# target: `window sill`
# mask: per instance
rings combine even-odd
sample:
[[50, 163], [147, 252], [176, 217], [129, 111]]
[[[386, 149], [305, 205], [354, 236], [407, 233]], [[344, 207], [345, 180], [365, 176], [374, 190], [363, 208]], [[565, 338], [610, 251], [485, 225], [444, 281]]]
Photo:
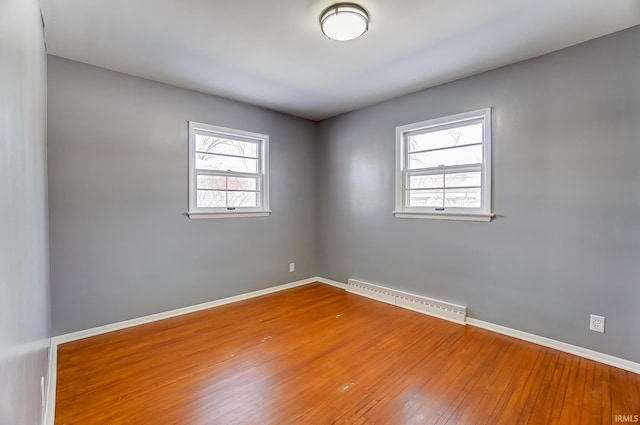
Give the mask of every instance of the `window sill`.
[[453, 213], [433, 213], [411, 212], [394, 211], [393, 213], [396, 218], [417, 219], [445, 220], [456, 221], [466, 221], [487, 222], [491, 221], [495, 214], [475, 214]]
[[224, 218], [238, 218], [261, 217], [265, 217], [271, 214], [270, 209], [265, 211], [253, 211], [239, 212], [235, 211], [231, 212], [187, 212], [187, 216], [191, 219], [201, 219]]

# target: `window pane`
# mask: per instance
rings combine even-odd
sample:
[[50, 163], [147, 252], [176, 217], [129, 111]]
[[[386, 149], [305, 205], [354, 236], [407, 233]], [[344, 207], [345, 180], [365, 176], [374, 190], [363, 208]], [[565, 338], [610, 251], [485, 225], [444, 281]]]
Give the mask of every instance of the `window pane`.
[[409, 135], [407, 139], [408, 147], [408, 152], [436, 149], [478, 143], [482, 143], [483, 139], [483, 122], [442, 130], [428, 132], [420, 134]]
[[257, 178], [247, 177], [228, 177], [228, 190], [257, 190]]
[[201, 175], [197, 175], [197, 189], [226, 189], [226, 176], [219, 176]]
[[198, 190], [197, 195], [197, 206], [200, 207], [218, 208], [235, 207], [258, 207], [258, 192], [217, 191], [211, 190]]
[[481, 192], [480, 188], [473, 188], [471, 189], [449, 189], [445, 191], [445, 207], [468, 208], [481, 208]]
[[209, 207], [213, 208], [218, 207], [226, 207], [226, 192], [222, 191], [197, 190], [197, 207]]
[[256, 192], [233, 192], [229, 191], [228, 194], [228, 207], [258, 207], [257, 201], [258, 197]]
[[458, 173], [446, 174], [445, 181], [446, 179], [446, 187], [476, 186], [481, 186], [481, 173], [479, 170], [478, 172]]
[[258, 161], [255, 159], [240, 158], [217, 155], [198, 153], [196, 156], [196, 169], [203, 169], [221, 171], [230, 171], [248, 173], [258, 173]]
[[407, 206], [412, 207], [443, 207], [443, 190], [407, 190]]
[[247, 157], [258, 158], [258, 142], [247, 142], [211, 136], [196, 134], [196, 149], [197, 151], [214, 153]]
[[475, 145], [458, 148], [452, 148], [443, 150], [428, 152], [408, 154], [409, 169], [416, 169], [443, 166], [449, 166], [469, 164], [482, 163], [482, 145]]
[[409, 176], [409, 189], [435, 188], [440, 188], [444, 187], [444, 174], [438, 174], [436, 175], [427, 175]]
[[197, 177], [197, 185], [198, 189], [245, 190], [257, 190], [257, 178], [249, 177], [234, 177], [210, 175], [205, 175], [199, 174]]

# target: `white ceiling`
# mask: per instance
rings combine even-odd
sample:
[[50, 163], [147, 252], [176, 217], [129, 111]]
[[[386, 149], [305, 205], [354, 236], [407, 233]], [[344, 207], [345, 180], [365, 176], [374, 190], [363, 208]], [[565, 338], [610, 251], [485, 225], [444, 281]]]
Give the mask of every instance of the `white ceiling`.
[[238, 100], [302, 117], [319, 120], [390, 98], [464, 77], [553, 51], [629, 27], [640, 24], [640, 0], [358, 0], [371, 16], [369, 31], [361, 38], [348, 42], [331, 41], [321, 33], [318, 22], [321, 11], [335, 1], [326, 0], [41, 0], [47, 48], [50, 54], [185, 88]]

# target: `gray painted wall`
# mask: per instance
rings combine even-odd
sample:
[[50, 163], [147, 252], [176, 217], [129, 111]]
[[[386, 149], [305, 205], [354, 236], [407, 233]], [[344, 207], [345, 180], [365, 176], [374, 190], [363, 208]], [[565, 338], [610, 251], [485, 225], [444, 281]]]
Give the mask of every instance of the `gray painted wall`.
[[[469, 306], [469, 316], [640, 362], [640, 345], [640, 125], [640, 26], [615, 34], [545, 56], [375, 105], [322, 122], [319, 126], [319, 275], [344, 282], [351, 277]], [[394, 218], [394, 127], [489, 106], [493, 108], [494, 211], [499, 217], [491, 223], [450, 222]], [[606, 335], [588, 331], [589, 313], [606, 316]]]
[[[344, 282], [352, 277], [469, 306], [469, 316], [640, 362], [640, 284], [640, 209], [639, 184], [640, 132], [640, 27], [635, 28], [535, 59], [389, 101], [316, 124], [231, 101], [192, 92], [57, 58], [49, 57], [49, 145], [53, 334], [70, 332], [318, 275]], [[491, 224], [394, 219], [394, 131], [396, 126], [485, 107], [493, 106], [494, 162], [494, 211], [499, 215]], [[188, 119], [271, 135], [271, 217], [251, 219], [188, 220], [183, 214], [187, 205], [187, 126]], [[601, 335], [587, 330], [589, 313], [607, 316], [607, 334]], [[288, 274], [287, 264], [296, 261], [296, 273]]]
[[[52, 314], [54, 335], [80, 330], [282, 284], [316, 275], [317, 257], [315, 199], [315, 123], [220, 98], [205, 95], [50, 56], [48, 64], [48, 115]], [[270, 135], [270, 200], [272, 216], [263, 218], [189, 220], [184, 214], [187, 208], [187, 124], [190, 120]], [[288, 273], [289, 262], [296, 262], [296, 272]]]
[[49, 338], [50, 334], [46, 150], [46, 58], [38, 0], [8, 0], [0, 2], [0, 415], [0, 425], [40, 425], [42, 417], [40, 379], [47, 376]]

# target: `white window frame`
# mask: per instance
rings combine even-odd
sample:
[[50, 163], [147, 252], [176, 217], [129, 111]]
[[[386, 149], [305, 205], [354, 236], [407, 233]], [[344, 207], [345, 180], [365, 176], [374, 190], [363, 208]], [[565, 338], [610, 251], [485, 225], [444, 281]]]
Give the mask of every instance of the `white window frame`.
[[[187, 215], [192, 219], [215, 218], [261, 217], [270, 215], [269, 204], [269, 136], [262, 134], [190, 121], [188, 125], [189, 133], [188, 150], [189, 162], [189, 207]], [[258, 143], [260, 152], [259, 169], [257, 174], [260, 185], [258, 194], [259, 202], [259, 207], [238, 207], [234, 208], [220, 207], [197, 207], [197, 179], [198, 171], [196, 167], [196, 136], [200, 135], [209, 135], [242, 141], [249, 141]], [[228, 175], [233, 175], [230, 171]], [[217, 173], [218, 175], [226, 173]]]
[[[394, 216], [398, 218], [410, 218], [473, 221], [489, 221], [495, 216], [492, 212], [491, 185], [492, 176], [491, 165], [491, 108], [485, 108], [479, 110], [438, 118], [402, 126], [396, 128], [396, 194]], [[408, 207], [406, 202], [408, 174], [411, 174], [407, 169], [407, 136], [420, 132], [426, 133], [464, 125], [472, 122], [483, 122], [483, 160], [481, 164], [467, 164], [445, 167], [450, 172], [481, 171], [481, 194], [482, 200], [480, 208], [462, 208]], [[433, 167], [422, 170], [426, 175], [440, 167]]]

